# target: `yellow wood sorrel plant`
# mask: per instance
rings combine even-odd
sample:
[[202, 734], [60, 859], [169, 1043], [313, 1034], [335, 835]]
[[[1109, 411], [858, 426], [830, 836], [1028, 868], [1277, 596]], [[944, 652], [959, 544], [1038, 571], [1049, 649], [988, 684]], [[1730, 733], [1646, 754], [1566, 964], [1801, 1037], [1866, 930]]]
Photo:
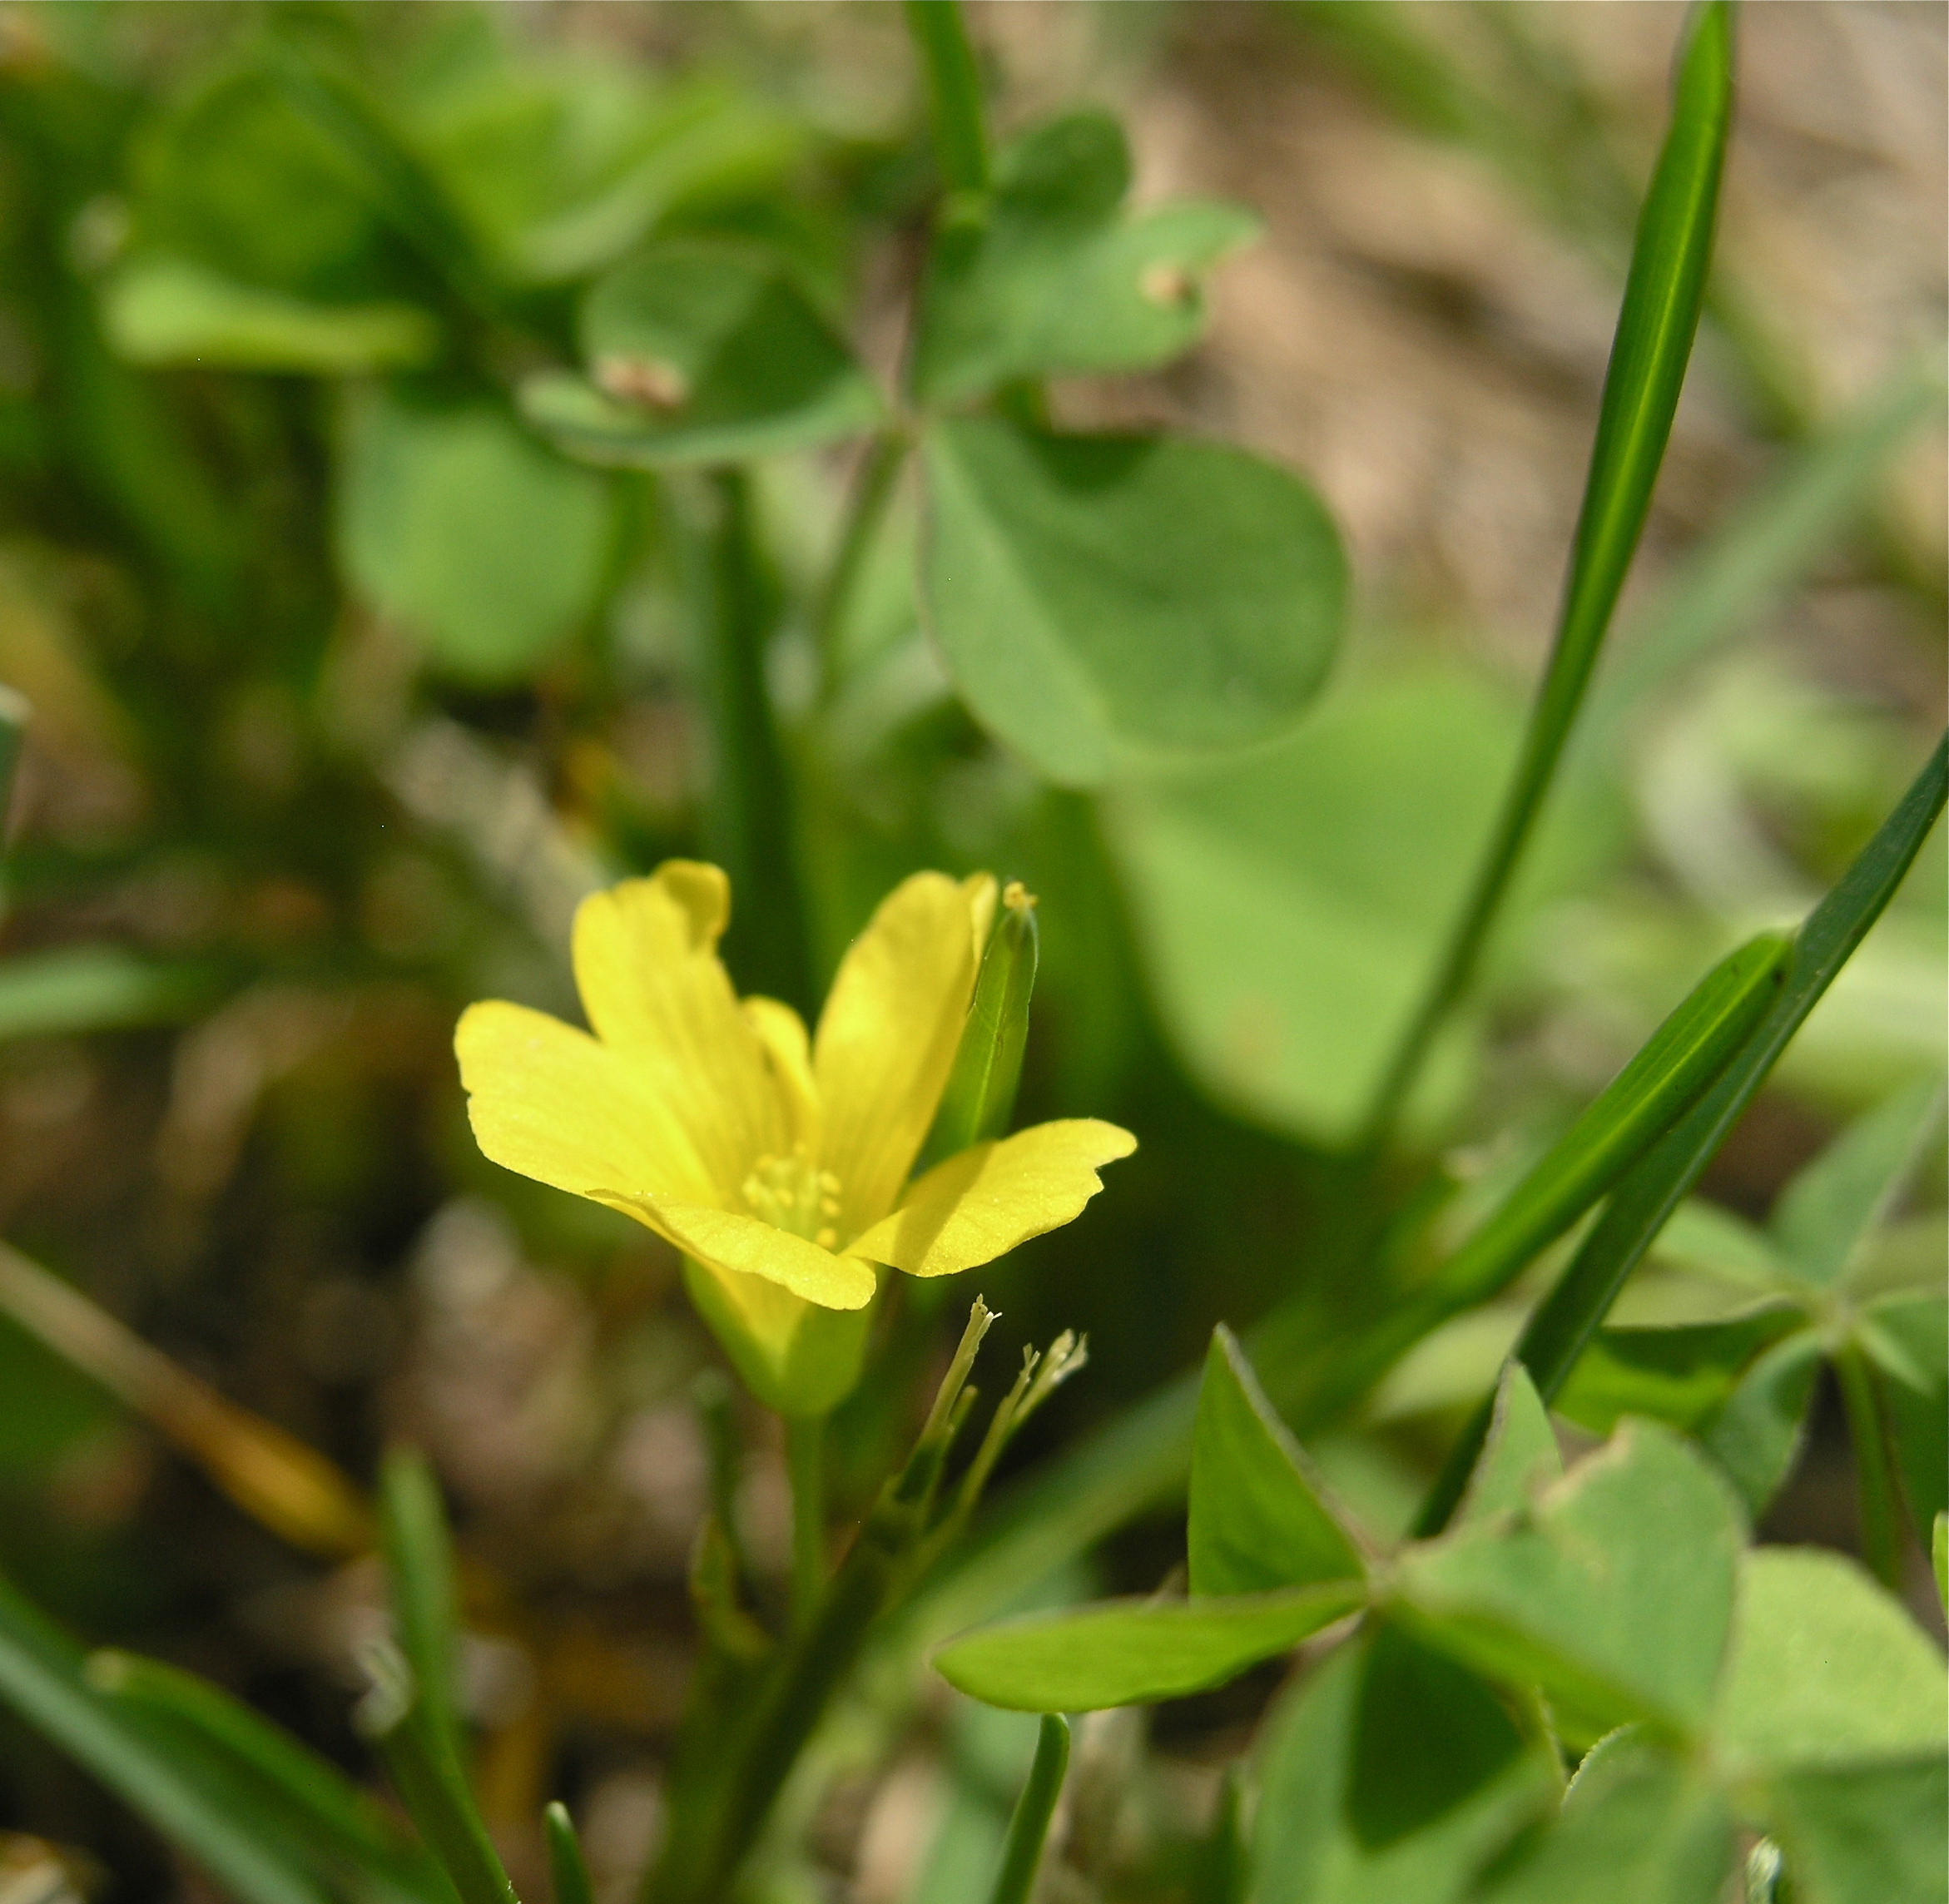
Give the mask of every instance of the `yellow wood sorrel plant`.
[[[505, 1170], [621, 1212], [681, 1257], [692, 1304], [762, 1408], [700, 1376], [709, 1500], [689, 1549], [685, 1698], [630, 1749], [656, 1758], [660, 1831], [626, 1871], [645, 1904], [782, 1904], [836, 1893], [808, 1852], [870, 1770], [898, 1837], [939, 1788], [970, 1835], [911, 1883], [907, 1904], [1943, 1904], [1949, 1780], [1944, 1664], [1915, 1614], [1930, 1537], [1949, 1596], [1949, 1308], [1938, 1240], [1901, 1234], [1903, 1201], [1939, 1158], [1939, 1077], [1883, 1095], [1785, 1181], [1763, 1227], [1691, 1197], [1795, 1034], [1887, 906], [1937, 821], [1949, 756], [1938, 746], [1845, 869], [1798, 919], [1741, 919], [1672, 984], [1679, 1003], [1603, 1088], [1463, 1196], [1416, 1123], [1446, 1042], [1480, 992], [1640, 541], [1706, 305], [1735, 71], [1733, 7], [1712, 0], [1684, 17], [1665, 134], [1637, 216], [1555, 640], [1499, 810], [1451, 853], [1446, 815], [1397, 791], [1473, 736], [1452, 717], [1432, 743], [1409, 721], [1371, 778], [1396, 791], [1361, 834], [1357, 775], [1267, 836], [1441, 895], [1441, 917], [1404, 950], [1394, 929], [1363, 938], [1358, 910], [1257, 890], [1272, 850], [1242, 837], [1287, 783], [1341, 633], [1346, 563], [1326, 507], [1292, 471], [1168, 429], [1089, 433], [1053, 422], [1047, 380], [1168, 364], [1205, 322], [1202, 276], [1256, 230], [1242, 208], [1206, 200], [1134, 211], [1121, 128], [1098, 111], [990, 141], [979, 62], [953, 0], [904, 8], [933, 130], [933, 166], [895, 242], [909, 266], [907, 345], [883, 379], [852, 348], [801, 166], [812, 134], [755, 98], [612, 91], [584, 71], [507, 79], [469, 27], [397, 62], [389, 12], [248, 15], [232, 64], [201, 76], [131, 143], [127, 101], [91, 87], [101, 44], [63, 67], [11, 14], [0, 37], [0, 478], [44, 483], [36, 534], [112, 498], [135, 575], [162, 578], [131, 705], [257, 642], [262, 599], [369, 636], [372, 652], [283, 651], [156, 741], [180, 760], [159, 811], [221, 815], [178, 852], [162, 835], [158, 884], [234, 847], [239, 758], [274, 781], [290, 682], [332, 681], [343, 729], [290, 799], [328, 816], [319, 885], [357, 890], [351, 908], [409, 941], [415, 905], [453, 940], [508, 910], [503, 829], [522, 810], [489, 741], [525, 696], [544, 731], [619, 695], [622, 548], [681, 575], [686, 706], [710, 757], [709, 791], [684, 826], [645, 811], [586, 734], [552, 760], [601, 875], [529, 896], [538, 940], [568, 938], [587, 1026], [500, 999], [470, 1005], [454, 1035], [478, 1146]], [[166, 1357], [67, 1281], [0, 1244], [0, 1307], [305, 1554], [347, 1563], [346, 1592], [384, 1571], [383, 1630], [361, 1630], [355, 1721], [386, 1797], [209, 1679], [121, 1650], [92, 1650], [0, 1582], [0, 1700], [132, 1808], [238, 1904], [594, 1904], [560, 1743], [593, 1729], [621, 1650], [496, 1718], [495, 1660], [549, 1652], [549, 1590], [464, 1518], [455, 1541], [433, 1463], [395, 1447], [367, 1486]], [[1271, 1292], [1238, 1335], [1220, 1324], [1201, 1369], [1059, 1444], [1001, 1503], [984, 1495], [1019, 1430], [1085, 1364], [1069, 1331], [1026, 1352], [977, 1434], [976, 1358], [994, 1316], [936, 1340], [944, 1282], [1083, 1218], [1128, 1131], [1069, 1116], [1011, 1129], [1037, 969], [1036, 902], [1020, 885], [912, 867], [1003, 860], [950, 841], [894, 854], [817, 845], [873, 803], [852, 804], [854, 626], [898, 569], [933, 646], [924, 806], [961, 814], [964, 754], [1037, 782], [1049, 830], [1089, 842], [1037, 878], [1068, 938], [1072, 994], [1109, 993], [1150, 906], [1153, 998], [1191, 1073], [1226, 1080], [1267, 989], [1313, 1016], [1297, 1093], [1310, 1142], [1279, 1153], [1279, 1231], [1211, 1160], [1247, 1140], [1208, 1113], [1208, 1148], [1163, 1180], [1153, 1128], [1118, 1186], [1143, 1212], [1094, 1282], [1049, 1280], [1132, 1334], [1186, 1293], [1140, 1258], [1168, 1224], [1202, 1208], [1218, 1234], [1199, 1262], [1259, 1252]], [[301, 1002], [324, 954], [261, 951], [297, 907], [238, 847], [234, 884], [255, 894], [234, 953], [255, 990], [188, 959], [75, 947], [0, 965], [0, 1033], [168, 1021], [237, 983], [171, 1089], [207, 1100], [302, 1064]], [[1682, 647], [1704, 621], [1790, 576], [1811, 538], [1940, 404], [1934, 371], [1808, 453], [1756, 538], [1716, 543], [1719, 566], [1659, 634]], [[1133, 1733], [1066, 1717], [1201, 1695], [1282, 1660], [1292, 1673], [1195, 1825], [1127, 1842], [1113, 1802], [1145, 1784]], [[1401, 23], [1416, 11], [1303, 3], [1281, 10], [1391, 77], [1430, 124], [1556, 191], [1612, 163], [1517, 164], [1523, 130]], [[797, 687], [755, 477], [765, 459], [850, 449], [854, 481], [823, 573], [797, 588]], [[1826, 1370], [1854, 1469], [1863, 1564], [1754, 1540], [1808, 1433]], [[1496, 1340], [1357, 1506], [1349, 1441], [1410, 1365]], [[52, 726], [107, 716], [0, 547], [0, 661], [35, 669]], [[751, 1540], [745, 1465], [781, 1440], [791, 1500], [789, 1582]], [[191, 443], [226, 454], [296, 429], [230, 534]], [[435, 810], [479, 863], [478, 890], [443, 910], [428, 821], [424, 859], [400, 862], [402, 811]], [[445, 1029], [469, 999], [568, 996], [531, 944], [439, 993]], [[1684, 1314], [1613, 1313], [1662, 1237], [1696, 1271]], [[297, 581], [240, 568], [239, 544], [299, 544], [325, 508], [314, 471], [329, 463], [335, 538]], [[1162, 1590], [1105, 1537], [1182, 1510], [1184, 1561]], [[404, 665], [429, 704], [417, 746], [357, 739]], [[37, 1897], [69, 1894], [62, 1861], [39, 1842], [0, 1843]], [[221, 1148], [184, 1111], [171, 1219]], [[46, 1770], [27, 1733], [0, 1736], [0, 1807]], [[32, 715], [0, 686], [0, 792]], [[207, 403], [176, 430], [154, 384], [173, 369]], [[1113, 820], [1141, 863], [1120, 890], [1094, 833]], [[982, 1728], [1034, 1714], [999, 1771]], [[0, 1564], [26, 1575], [32, 1544], [0, 1529]], [[1507, 8], [1495, 43], [1542, 74]], [[889, 147], [885, 178], [920, 180], [921, 160]], [[97, 910], [134, 904], [119, 860]], [[1573, 87], [1555, 116], [1581, 126], [1592, 102]]]
[[855, 1386], [880, 1265], [930, 1278], [974, 1267], [1074, 1218], [1101, 1185], [1097, 1169], [1135, 1148], [1128, 1133], [1094, 1119], [1061, 1120], [968, 1147], [908, 1183], [950, 1082], [997, 910], [996, 881], [919, 873], [890, 895], [843, 959], [813, 1039], [791, 1007], [761, 996], [738, 1000], [717, 954], [731, 896], [719, 869], [672, 861], [653, 875], [584, 900], [574, 922], [575, 973], [594, 1036], [513, 1004], [476, 1004], [460, 1021], [456, 1044], [474, 1131], [486, 1154], [510, 1168], [623, 1211], [683, 1251], [692, 1296], [756, 1396], [788, 1416], [825, 1413]]

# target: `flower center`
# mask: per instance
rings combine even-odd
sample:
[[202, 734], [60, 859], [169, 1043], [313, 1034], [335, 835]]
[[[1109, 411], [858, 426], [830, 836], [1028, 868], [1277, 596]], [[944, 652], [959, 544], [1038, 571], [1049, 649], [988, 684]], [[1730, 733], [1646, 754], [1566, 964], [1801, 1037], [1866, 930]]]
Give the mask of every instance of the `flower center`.
[[772, 1226], [831, 1250], [837, 1246], [836, 1221], [841, 1209], [841, 1182], [831, 1172], [817, 1168], [801, 1145], [787, 1156], [767, 1154], [759, 1158], [741, 1188], [748, 1212]]

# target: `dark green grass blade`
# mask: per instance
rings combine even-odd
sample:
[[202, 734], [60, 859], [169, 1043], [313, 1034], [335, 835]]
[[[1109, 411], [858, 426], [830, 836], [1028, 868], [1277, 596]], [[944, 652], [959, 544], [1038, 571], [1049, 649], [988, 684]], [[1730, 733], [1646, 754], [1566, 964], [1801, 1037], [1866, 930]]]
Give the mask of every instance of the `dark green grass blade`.
[[1377, 1091], [1361, 1148], [1379, 1148], [1415, 1083], [1436, 1034], [1467, 987], [1551, 785], [1588, 686], [1641, 532], [1673, 420], [1701, 310], [1732, 107], [1732, 22], [1728, 0], [1710, 0], [1694, 20], [1680, 63], [1670, 126], [1642, 210], [1607, 376], [1555, 646], [1533, 712], [1516, 774], [1470, 895], [1427, 993]]
[[[1598, 1223], [1525, 1330], [1516, 1351], [1546, 1401], [1557, 1393], [1631, 1272], [1679, 1202], [1689, 1193], [1793, 1037], [1892, 898], [1943, 807], [1949, 773], [1949, 736], [1946, 736], [1895, 809], [1841, 879], [1809, 915], [1796, 938], [1781, 992], [1720, 1077], [1698, 1104], [1625, 1175]], [[1480, 1444], [1480, 1416], [1454, 1450], [1417, 1526], [1425, 1533], [1445, 1525]]]
[[558, 1801], [552, 1802], [544, 1809], [543, 1820], [555, 1904], [594, 1904], [593, 1887], [575, 1830], [566, 1807]]
[[329, 1893], [293, 1849], [238, 1800], [240, 1796], [178, 1745], [162, 1743], [85, 1682], [82, 1649], [4, 1584], [0, 1582], [0, 1700], [92, 1774], [212, 1876], [228, 1894], [245, 1904], [328, 1904]]
[[381, 1467], [379, 1496], [381, 1540], [397, 1642], [413, 1675], [416, 1708], [437, 1744], [457, 1768], [466, 1763], [457, 1713], [454, 1678], [459, 1623], [451, 1544], [437, 1481], [424, 1455], [413, 1448], [398, 1447], [389, 1451]]

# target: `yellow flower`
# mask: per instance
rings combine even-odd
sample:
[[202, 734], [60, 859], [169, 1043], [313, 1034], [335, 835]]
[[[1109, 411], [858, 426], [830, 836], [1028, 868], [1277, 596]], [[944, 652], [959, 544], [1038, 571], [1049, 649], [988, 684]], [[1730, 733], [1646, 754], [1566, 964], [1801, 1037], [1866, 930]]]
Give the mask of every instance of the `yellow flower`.
[[1060, 1120], [974, 1146], [907, 1183], [949, 1078], [997, 899], [994, 879], [917, 873], [890, 894], [844, 958], [813, 1039], [792, 1009], [761, 996], [738, 1000], [716, 950], [730, 913], [728, 880], [715, 866], [676, 860], [582, 903], [573, 932], [575, 977], [594, 1035], [506, 1001], [476, 1004], [461, 1017], [455, 1041], [474, 1131], [484, 1154], [506, 1168], [627, 1212], [684, 1252], [692, 1294], [761, 1396], [796, 1411], [830, 1406], [851, 1386], [881, 1265], [930, 1277], [975, 1267], [1075, 1217], [1101, 1185], [1097, 1169], [1135, 1148], [1128, 1133], [1097, 1119]]

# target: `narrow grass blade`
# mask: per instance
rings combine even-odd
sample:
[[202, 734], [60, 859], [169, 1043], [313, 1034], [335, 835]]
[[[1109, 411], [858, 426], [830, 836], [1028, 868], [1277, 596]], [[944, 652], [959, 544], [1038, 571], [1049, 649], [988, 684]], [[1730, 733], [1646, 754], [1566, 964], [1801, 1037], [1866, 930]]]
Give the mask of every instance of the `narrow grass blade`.
[[[1515, 1351], [1546, 1402], [1557, 1394], [1628, 1277], [1758, 1093], [1785, 1047], [1892, 898], [1939, 815], [1949, 786], [1949, 736], [1946, 736], [1895, 809], [1839, 880], [1806, 920], [1794, 940], [1783, 983], [1769, 1008], [1704, 1098], [1634, 1165], [1619, 1184], [1604, 1214], [1526, 1327]], [[1455, 1448], [1418, 1524], [1425, 1532], [1445, 1525], [1473, 1460], [1483, 1421], [1480, 1416]]]
[[107, 1651], [90, 1656], [84, 1667], [85, 1682], [112, 1707], [140, 1714], [171, 1748], [233, 1766], [243, 1784], [260, 1797], [250, 1814], [281, 1838], [301, 1839], [335, 1864], [392, 1893], [421, 1897], [439, 1895], [434, 1874], [419, 1848], [402, 1835], [388, 1812], [336, 1768], [289, 1734], [205, 1680], [163, 1663]]
[[461, 1904], [519, 1904], [449, 1745], [438, 1734], [408, 1661], [395, 1646], [381, 1641], [364, 1649], [361, 1657], [372, 1685], [355, 1713], [360, 1728], [378, 1748], [405, 1809], [458, 1894]]
[[557, 1800], [546, 1806], [543, 1817], [554, 1904], [594, 1904], [594, 1890], [575, 1830], [566, 1807]]
[[0, 1701], [87, 1769], [200, 1865], [242, 1904], [330, 1904], [328, 1890], [282, 1838], [190, 1754], [153, 1738], [86, 1682], [82, 1649], [5, 1584], [0, 1582]]
[[1498, 826], [1431, 984], [1377, 1091], [1361, 1148], [1379, 1149], [1418, 1076], [1436, 1035], [1467, 987], [1548, 792], [1587, 687], [1642, 529], [1672, 424], [1702, 305], [1732, 106], [1732, 22], [1728, 0], [1709, 0], [1695, 17], [1680, 62], [1670, 126], [1642, 210], [1611, 356], [1555, 645]]
[[1026, 1904], [1031, 1895], [1051, 1820], [1061, 1790], [1069, 1763], [1070, 1737], [1068, 1722], [1059, 1714], [1044, 1714], [1041, 1722], [1037, 1748], [1029, 1777], [1011, 1817], [1001, 1864], [989, 1904]]
[[437, 1480], [422, 1453], [399, 1446], [389, 1451], [382, 1465], [379, 1495], [380, 1533], [398, 1644], [412, 1673], [414, 1711], [457, 1773], [466, 1762], [454, 1689], [459, 1624], [451, 1544]]
[[1620, 1073], [1484, 1223], [1434, 1275], [1352, 1342], [1337, 1346], [1299, 1405], [1303, 1426], [1329, 1421], [1360, 1397], [1399, 1356], [1440, 1323], [1497, 1293], [1599, 1200], [1648, 1148], [1699, 1099], [1740, 1049], [1780, 991], [1790, 942], [1784, 935], [1763, 933], [1720, 962], [1679, 1004]]
[[958, 0], [906, 0], [906, 20], [925, 67], [939, 164], [944, 183], [950, 193], [986, 191], [989, 182], [989, 163], [979, 74]]

